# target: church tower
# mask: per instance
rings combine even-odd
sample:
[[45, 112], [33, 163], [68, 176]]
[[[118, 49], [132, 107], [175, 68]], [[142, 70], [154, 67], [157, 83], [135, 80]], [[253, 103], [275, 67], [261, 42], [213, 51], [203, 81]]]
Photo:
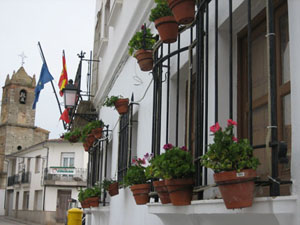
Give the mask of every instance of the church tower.
[[27, 74], [22, 66], [16, 73], [13, 73], [12, 77], [7, 76], [3, 90], [1, 107], [0, 134], [0, 189], [5, 188], [6, 180], [6, 168], [4, 155], [10, 154], [48, 139], [49, 131], [34, 126], [35, 122], [35, 110], [32, 109], [34, 98], [34, 92], [36, 84], [35, 76], [31, 77]]

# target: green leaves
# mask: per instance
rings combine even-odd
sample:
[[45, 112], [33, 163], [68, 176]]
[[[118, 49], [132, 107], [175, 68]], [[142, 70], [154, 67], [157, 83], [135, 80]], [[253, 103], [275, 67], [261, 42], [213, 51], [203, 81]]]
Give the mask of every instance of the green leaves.
[[136, 32], [136, 33], [129, 42], [128, 44], [130, 48], [129, 49], [129, 55], [133, 55], [134, 51], [142, 49], [148, 50], [152, 50], [154, 45], [156, 41], [154, 36], [149, 28], [146, 28], [146, 32], [144, 37], [144, 30], [143, 30]]
[[120, 95], [119, 96], [115, 96], [107, 97], [104, 103], [103, 102], [103, 106], [109, 107], [113, 107], [115, 106], [115, 102], [123, 97]]
[[125, 186], [129, 186], [137, 184], [145, 184], [148, 180], [147, 176], [146, 178], [145, 170], [146, 168], [142, 166], [134, 166], [136, 165], [132, 166], [128, 169], [126, 174], [124, 178], [124, 184]]
[[256, 169], [259, 164], [259, 162], [257, 158], [253, 156], [253, 150], [249, 143], [248, 139], [241, 139], [237, 141], [233, 134], [233, 125], [228, 125], [224, 131], [220, 129], [214, 133], [214, 142], [208, 146], [208, 150], [206, 154], [202, 156], [201, 161], [202, 165], [208, 168], [212, 169], [216, 172], [235, 170], [239, 171], [243, 169], [251, 168], [252, 169]]
[[173, 16], [173, 14], [166, 1], [162, 0], [156, 0], [155, 2], [157, 3], [156, 7], [152, 9], [149, 17], [149, 21], [153, 22], [158, 19], [162, 17], [169, 16]]
[[147, 168], [146, 173], [149, 178], [167, 179], [171, 179], [182, 178], [192, 177], [195, 171], [195, 168], [193, 162], [192, 155], [188, 152], [181, 149], [177, 147], [173, 147], [173, 148], [160, 155], [157, 156], [150, 161], [151, 165]]

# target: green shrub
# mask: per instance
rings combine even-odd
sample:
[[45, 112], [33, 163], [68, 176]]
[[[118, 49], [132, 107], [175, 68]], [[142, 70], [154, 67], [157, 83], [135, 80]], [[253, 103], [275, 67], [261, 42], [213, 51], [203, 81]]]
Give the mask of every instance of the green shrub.
[[159, 1], [154, 1], [157, 3], [156, 7], [152, 9], [149, 17], [149, 21], [153, 22], [158, 19], [162, 17], [169, 16], [173, 16], [173, 14], [166, 1], [161, 0]]
[[120, 94], [119, 96], [115, 96], [107, 97], [104, 103], [103, 102], [103, 106], [109, 107], [113, 107], [115, 106], [115, 102], [118, 100], [123, 98]]
[[[136, 32], [135, 34], [129, 42], [128, 44], [130, 48], [129, 49], [129, 55], [133, 55], [133, 52], [137, 50], [143, 49], [148, 50], [152, 50], [154, 43], [155, 45], [156, 40], [150, 29], [148, 28], [144, 28], [144, 25], [141, 27], [141, 31]], [[144, 29], [145, 29], [145, 36], [144, 33]]]
[[209, 129], [214, 133], [214, 142], [208, 146], [208, 150], [206, 154], [202, 156], [201, 162], [204, 167], [210, 168], [216, 172], [237, 170], [238, 172], [243, 169], [256, 169], [259, 164], [259, 162], [257, 158], [253, 156], [253, 149], [249, 143], [248, 139], [241, 139], [239, 140], [234, 136], [233, 131], [234, 126], [238, 124], [234, 121], [230, 119], [228, 121], [228, 125], [223, 132], [218, 123], [217, 123]]

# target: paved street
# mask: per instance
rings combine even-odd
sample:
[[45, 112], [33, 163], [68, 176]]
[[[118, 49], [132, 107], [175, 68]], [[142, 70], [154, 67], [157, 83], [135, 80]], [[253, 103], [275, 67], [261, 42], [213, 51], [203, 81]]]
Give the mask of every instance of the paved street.
[[0, 216], [0, 225], [28, 225], [28, 223], [25, 223], [12, 219], [8, 217]]

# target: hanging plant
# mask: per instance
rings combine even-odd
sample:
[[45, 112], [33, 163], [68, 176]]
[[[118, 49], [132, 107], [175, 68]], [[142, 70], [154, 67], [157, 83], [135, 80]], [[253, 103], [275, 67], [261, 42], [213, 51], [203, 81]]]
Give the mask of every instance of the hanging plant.
[[154, 36], [149, 28], [148, 27], [147, 29], [145, 24], [141, 26], [141, 31], [136, 32], [135, 34], [129, 42], [128, 44], [130, 48], [129, 49], [129, 55], [133, 55], [134, 53], [134, 56], [137, 60], [141, 70], [144, 71], [148, 71], [152, 70], [153, 64], [152, 50], [154, 43], [155, 45], [156, 40]]

